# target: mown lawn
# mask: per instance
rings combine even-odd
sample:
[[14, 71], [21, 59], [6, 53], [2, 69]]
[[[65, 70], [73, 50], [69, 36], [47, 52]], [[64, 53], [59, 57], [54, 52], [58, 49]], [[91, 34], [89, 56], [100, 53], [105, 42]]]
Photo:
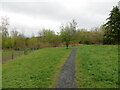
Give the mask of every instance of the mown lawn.
[[72, 49], [68, 49], [68, 50], [64, 48], [44, 48], [46, 49], [42, 49], [34, 51], [28, 54], [29, 55], [22, 56], [11, 61], [9, 61], [3, 64], [3, 78], [2, 76], [3, 84], [3, 88], [43, 88], [54, 87], [55, 82], [59, 72], [60, 68], [64, 63], [67, 56], [68, 56]]
[[76, 60], [76, 72], [77, 72], [76, 74], [77, 80], [76, 82], [78, 87], [83, 88], [117, 88], [118, 86], [118, 46], [112, 45], [82, 45], [84, 46], [80, 46], [77, 51]]

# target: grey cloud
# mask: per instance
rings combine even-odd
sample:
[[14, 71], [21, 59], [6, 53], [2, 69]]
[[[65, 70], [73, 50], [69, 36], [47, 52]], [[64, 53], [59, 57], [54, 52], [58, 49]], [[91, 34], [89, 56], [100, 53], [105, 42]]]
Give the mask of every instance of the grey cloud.
[[29, 3], [25, 2], [4, 2], [6, 3], [1, 3], [3, 7], [2, 9], [5, 11], [7, 11], [25, 14], [32, 16], [47, 18], [55, 19], [59, 19], [63, 18], [66, 19], [66, 15], [70, 12], [67, 12], [67, 10], [65, 10], [64, 6], [58, 3], [50, 2], [27, 2]]
[[[79, 11], [79, 7], [77, 10], [69, 10], [62, 4], [65, 2], [60, 3], [56, 2], [4, 2], [0, 3], [0, 6], [2, 6], [2, 9], [0, 9], [1, 10], [7, 11], [8, 12], [12, 12], [21, 14], [25, 14], [30, 16], [33, 17], [49, 19], [53, 21], [57, 21], [62, 23], [63, 22], [65, 21], [66, 22], [70, 21], [72, 19], [76, 19], [77, 23], [78, 21], [78, 26], [80, 27], [82, 26], [90, 29], [91, 28], [97, 26], [101, 24], [104, 24], [102, 23], [106, 21], [105, 20], [108, 16], [112, 7], [117, 5], [117, 2], [113, 1], [114, 2], [93, 2], [89, 3], [87, 7], [83, 7], [81, 12], [81, 8]], [[68, 3], [69, 5], [69, 2]]]
[[[70, 10], [68, 11], [61, 3], [53, 2], [31, 2], [33, 3], [29, 2], [30, 3], [24, 2], [4, 2], [6, 3], [1, 3], [3, 7], [4, 12], [5, 11], [18, 13], [23, 14], [25, 14], [31, 16], [45, 18], [47, 19], [60, 20], [60, 21], [63, 20], [65, 21], [66, 20], [68, 21], [71, 17], [76, 18], [77, 16], [77, 18], [81, 17], [85, 14], [89, 14], [89, 15], [93, 13], [96, 14], [103, 14], [107, 13], [103, 11], [109, 11], [107, 10], [110, 8], [106, 8], [108, 9], [104, 8], [105, 7], [107, 6], [103, 3], [96, 3], [98, 4], [91, 3], [90, 7], [89, 5], [87, 9], [86, 8], [82, 8], [84, 9], [84, 12], [79, 11], [79, 8], [78, 11]], [[111, 6], [112, 4], [109, 5], [108, 3], [107, 7], [108, 5]], [[106, 10], [103, 10], [104, 9]]]

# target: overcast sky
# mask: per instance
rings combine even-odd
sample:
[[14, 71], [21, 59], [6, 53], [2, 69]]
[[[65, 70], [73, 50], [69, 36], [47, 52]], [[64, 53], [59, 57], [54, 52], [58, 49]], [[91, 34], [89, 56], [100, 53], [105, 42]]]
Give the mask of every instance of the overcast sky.
[[120, 0], [1, 0], [0, 3], [0, 17], [2, 16], [6, 16], [10, 18], [9, 21], [10, 22], [9, 31], [10, 31], [15, 27], [18, 31], [23, 32], [24, 32], [26, 36], [31, 36], [33, 32], [36, 36], [38, 32], [39, 31], [43, 28], [55, 30], [53, 31], [58, 32], [60, 31], [59, 28], [62, 25], [64, 25], [71, 21], [73, 19], [75, 19], [78, 24], [78, 28], [85, 28], [90, 30], [93, 27], [97, 27], [104, 23], [105, 23], [105, 21], [113, 7], [114, 6], [118, 5], [118, 1]]

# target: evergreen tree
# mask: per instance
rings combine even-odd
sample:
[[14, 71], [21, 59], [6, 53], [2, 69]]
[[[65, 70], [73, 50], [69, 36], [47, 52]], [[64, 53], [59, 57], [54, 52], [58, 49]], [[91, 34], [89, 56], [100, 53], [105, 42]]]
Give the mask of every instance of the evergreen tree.
[[120, 11], [118, 7], [116, 6], [117, 7], [113, 7], [112, 12], [111, 10], [110, 17], [106, 20], [108, 20], [106, 24], [103, 26], [105, 26], [105, 30], [104, 34], [105, 32], [104, 37], [104, 43], [107, 44], [118, 44], [120, 36]]

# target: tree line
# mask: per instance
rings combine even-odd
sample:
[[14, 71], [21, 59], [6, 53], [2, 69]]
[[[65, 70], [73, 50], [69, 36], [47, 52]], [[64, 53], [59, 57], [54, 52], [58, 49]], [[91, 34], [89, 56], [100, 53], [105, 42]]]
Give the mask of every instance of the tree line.
[[91, 28], [93, 29], [89, 30], [83, 28], [81, 29], [77, 28], [77, 22], [74, 20], [73, 20], [66, 25], [60, 27], [60, 33], [56, 34], [55, 33], [53, 30], [47, 29], [43, 29], [38, 32], [38, 36], [27, 37], [23, 34], [25, 33], [21, 33], [15, 28], [10, 32], [8, 32], [8, 28], [10, 24], [9, 23], [9, 18], [5, 17], [2, 17], [0, 23], [0, 29], [2, 33], [2, 48], [5, 49], [16, 49], [16, 50], [28, 48], [35, 49], [35, 48], [50, 47], [55, 47], [63, 45], [66, 45], [67, 49], [70, 44], [105, 44], [119, 44], [120, 34], [120, 12], [117, 6], [115, 7], [113, 7], [112, 12], [111, 10], [109, 18], [107, 18], [107, 23], [104, 24], [99, 27]]

